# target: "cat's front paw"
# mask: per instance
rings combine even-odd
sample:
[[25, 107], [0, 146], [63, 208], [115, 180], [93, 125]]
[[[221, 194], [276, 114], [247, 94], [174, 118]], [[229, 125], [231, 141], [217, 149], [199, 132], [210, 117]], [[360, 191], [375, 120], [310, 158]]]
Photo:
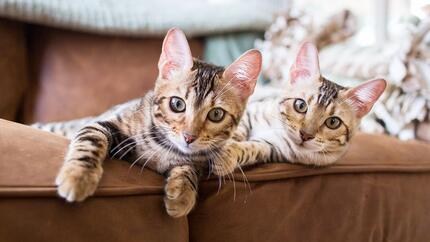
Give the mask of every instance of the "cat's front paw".
[[165, 186], [165, 196], [164, 200], [167, 213], [173, 217], [179, 217], [186, 216], [191, 211], [195, 204], [197, 196], [197, 192], [189, 180], [183, 174], [172, 172], [169, 177]]
[[68, 161], [61, 169], [56, 179], [56, 182], [58, 194], [69, 202], [79, 202], [94, 194], [95, 191], [101, 178], [102, 172], [101, 168], [89, 168], [83, 167], [77, 164], [72, 161]]

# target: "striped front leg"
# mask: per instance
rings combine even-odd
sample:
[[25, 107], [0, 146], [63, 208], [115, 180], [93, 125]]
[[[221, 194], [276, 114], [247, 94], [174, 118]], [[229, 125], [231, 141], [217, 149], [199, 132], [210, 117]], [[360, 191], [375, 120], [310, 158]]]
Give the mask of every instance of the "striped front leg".
[[164, 200], [166, 209], [168, 214], [173, 217], [179, 217], [186, 216], [192, 209], [196, 203], [197, 195], [198, 184], [199, 178], [197, 173], [193, 167], [188, 165], [184, 165], [180, 166], [176, 166], [169, 171], [165, 186], [165, 196]]
[[102, 123], [96, 123], [82, 128], [71, 142], [62, 167], [56, 179], [56, 184], [58, 187], [58, 194], [70, 202], [81, 201], [94, 193], [97, 187], [103, 173], [102, 164], [108, 152], [111, 135], [110, 130]]
[[245, 166], [252, 165], [258, 162], [277, 161], [280, 159], [280, 154], [277, 149], [273, 145], [268, 142], [264, 141], [257, 140], [255, 141], [244, 141], [240, 142], [236, 141], [229, 141], [214, 158], [212, 164], [212, 169], [214, 174], [220, 176], [224, 176], [230, 174], [234, 171], [237, 166]]

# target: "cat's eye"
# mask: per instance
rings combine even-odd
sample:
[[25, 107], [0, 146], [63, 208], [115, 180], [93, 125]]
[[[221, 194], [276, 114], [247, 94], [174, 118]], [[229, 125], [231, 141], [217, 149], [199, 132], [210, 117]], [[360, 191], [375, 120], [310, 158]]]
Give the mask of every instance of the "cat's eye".
[[176, 113], [183, 112], [184, 112], [186, 108], [186, 105], [184, 100], [178, 97], [172, 97], [170, 100], [170, 109], [174, 112], [178, 112]]
[[299, 113], [306, 113], [307, 109], [307, 105], [305, 101], [301, 99], [296, 99], [294, 102], [294, 109]]
[[210, 110], [207, 116], [210, 121], [215, 122], [217, 123], [222, 121], [223, 120], [225, 115], [225, 111], [221, 108], [212, 108], [214, 109]]
[[342, 122], [340, 118], [336, 117], [330, 117], [326, 119], [325, 124], [328, 128], [332, 129], [336, 129], [339, 128]]

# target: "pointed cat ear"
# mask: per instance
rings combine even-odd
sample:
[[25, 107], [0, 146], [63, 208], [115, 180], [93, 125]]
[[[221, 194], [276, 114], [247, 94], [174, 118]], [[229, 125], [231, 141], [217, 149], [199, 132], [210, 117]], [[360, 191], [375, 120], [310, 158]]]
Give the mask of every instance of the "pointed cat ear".
[[316, 78], [320, 76], [320, 72], [318, 56], [318, 51], [316, 47], [313, 43], [309, 42], [303, 42], [300, 47], [295, 61], [290, 69], [290, 83], [293, 84], [304, 81], [312, 81], [316, 80]]
[[356, 111], [357, 118], [361, 118], [365, 115], [370, 111], [374, 104], [382, 94], [386, 87], [386, 81], [383, 79], [374, 79], [376, 80], [371, 80], [357, 86], [347, 91], [347, 102], [351, 104]]
[[262, 61], [262, 57], [261, 52], [255, 49], [251, 49], [244, 53], [229, 66], [228, 66], [224, 72], [224, 79], [229, 83], [236, 88], [238, 94], [241, 98], [246, 99], [253, 93], [259, 74], [261, 70]]
[[191, 70], [193, 65], [193, 61], [190, 49], [185, 35], [179, 28], [173, 28], [169, 30], [164, 39], [162, 47], [162, 52], [158, 64], [159, 73], [163, 79], [168, 79], [172, 77], [176, 73]]

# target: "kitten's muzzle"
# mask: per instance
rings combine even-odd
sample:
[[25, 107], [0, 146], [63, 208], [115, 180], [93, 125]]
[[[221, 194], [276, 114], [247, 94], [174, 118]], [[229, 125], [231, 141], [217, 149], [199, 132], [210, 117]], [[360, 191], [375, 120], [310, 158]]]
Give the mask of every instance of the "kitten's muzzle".
[[302, 141], [306, 142], [304, 141], [313, 140], [311, 139], [315, 138], [315, 136], [306, 132], [302, 130], [300, 130], [300, 136], [302, 140]]

